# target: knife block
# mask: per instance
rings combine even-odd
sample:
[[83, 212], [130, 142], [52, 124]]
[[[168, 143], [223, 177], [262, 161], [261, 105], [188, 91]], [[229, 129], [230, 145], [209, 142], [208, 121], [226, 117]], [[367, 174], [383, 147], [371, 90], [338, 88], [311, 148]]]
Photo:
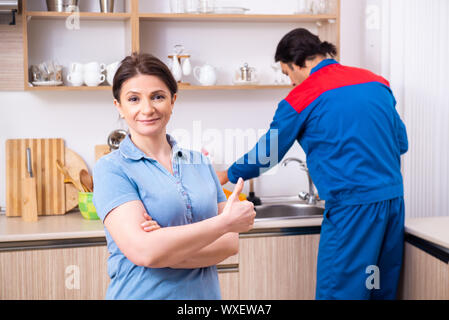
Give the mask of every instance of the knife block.
[[56, 160], [58, 160], [68, 167], [72, 164], [65, 162], [66, 154], [66, 149], [64, 145], [64, 140], [59, 138], [54, 138], [50, 139], [10, 139], [6, 141], [6, 205], [7, 209], [6, 216], [11, 217], [20, 217], [24, 211], [23, 205], [25, 196], [23, 183], [25, 178], [30, 176], [27, 169], [27, 156], [26, 152], [27, 148], [31, 148], [31, 157], [32, 161], [33, 175], [36, 180], [37, 209], [39, 215], [61, 215], [66, 213], [66, 189], [64, 183], [64, 178], [56, 167]]
[[35, 178], [28, 177], [23, 179], [22, 182], [23, 189], [22, 192], [22, 206], [23, 210], [22, 215], [22, 219], [27, 222], [38, 222], [37, 196], [36, 191], [37, 187]]

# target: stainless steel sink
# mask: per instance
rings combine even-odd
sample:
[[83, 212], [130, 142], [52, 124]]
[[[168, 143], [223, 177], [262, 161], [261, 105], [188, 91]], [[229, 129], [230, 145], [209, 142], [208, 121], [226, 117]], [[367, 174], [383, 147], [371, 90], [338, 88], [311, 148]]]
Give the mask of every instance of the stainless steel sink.
[[283, 219], [314, 218], [322, 217], [324, 212], [324, 206], [321, 204], [316, 205], [312, 205], [298, 201], [293, 202], [281, 203], [274, 203], [264, 204], [255, 207], [256, 215], [255, 221], [260, 220], [274, 219], [278, 220]]

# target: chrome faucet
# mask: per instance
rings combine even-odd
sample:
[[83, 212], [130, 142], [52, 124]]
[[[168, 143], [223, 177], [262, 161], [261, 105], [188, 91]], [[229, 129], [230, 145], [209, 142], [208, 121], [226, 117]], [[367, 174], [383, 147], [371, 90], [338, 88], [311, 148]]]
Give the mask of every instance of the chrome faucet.
[[308, 178], [309, 188], [309, 193], [304, 192], [300, 192], [298, 196], [303, 200], [308, 202], [308, 204], [313, 204], [314, 206], [317, 202], [317, 201], [314, 189], [314, 185], [305, 162], [297, 158], [288, 158], [284, 160], [281, 164], [285, 167], [291, 162], [295, 162], [299, 163], [300, 167], [300, 169], [306, 172]]

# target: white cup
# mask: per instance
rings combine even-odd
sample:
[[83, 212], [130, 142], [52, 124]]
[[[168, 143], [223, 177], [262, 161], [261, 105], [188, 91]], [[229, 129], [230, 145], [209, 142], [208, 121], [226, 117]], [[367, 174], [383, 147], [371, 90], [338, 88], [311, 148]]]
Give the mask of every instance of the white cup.
[[118, 61], [111, 64], [106, 67], [107, 77], [107, 81], [111, 86], [113, 85], [113, 81], [115, 74], [117, 71], [120, 65], [120, 62]]
[[92, 62], [84, 65], [84, 72], [87, 73], [96, 73], [98, 74], [104, 72], [106, 68], [106, 66], [104, 63]]
[[100, 73], [90, 72], [85, 72], [84, 75], [84, 81], [88, 87], [89, 86], [92, 87], [97, 86], [105, 81], [105, 75]]
[[79, 72], [74, 72], [76, 73], [70, 73], [67, 77], [68, 82], [69, 82], [74, 86], [82, 86], [84, 83], [84, 77], [83, 73]]
[[81, 73], [81, 75], [84, 71], [84, 65], [80, 63], [79, 63], [76, 62], [71, 64], [69, 72], [72, 73]]

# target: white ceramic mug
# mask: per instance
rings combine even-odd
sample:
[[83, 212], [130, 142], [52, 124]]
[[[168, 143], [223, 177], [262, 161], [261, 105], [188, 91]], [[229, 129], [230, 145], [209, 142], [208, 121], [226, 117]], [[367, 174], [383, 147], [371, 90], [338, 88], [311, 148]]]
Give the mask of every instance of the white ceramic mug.
[[74, 72], [76, 73], [70, 73], [67, 77], [68, 82], [69, 82], [74, 86], [82, 86], [84, 83], [84, 77], [83, 73], [79, 72]]
[[115, 74], [117, 71], [120, 65], [120, 62], [118, 61], [111, 64], [106, 67], [107, 78], [107, 82], [112, 86], [113, 85], [113, 81]]
[[90, 72], [85, 72], [84, 75], [84, 81], [88, 87], [89, 86], [92, 87], [97, 86], [105, 81], [105, 75], [100, 73]]
[[193, 69], [193, 74], [196, 80], [202, 85], [207, 86], [211, 86], [216, 84], [217, 78], [216, 72], [214, 67], [210, 65], [207, 64], [201, 67], [197, 66]]
[[87, 73], [96, 73], [98, 74], [104, 72], [106, 69], [106, 65], [103, 63], [93, 62], [91, 62], [84, 65], [84, 72]]
[[70, 65], [70, 69], [69, 72], [72, 73], [83, 73], [84, 71], [84, 65], [80, 63], [75, 62]]

